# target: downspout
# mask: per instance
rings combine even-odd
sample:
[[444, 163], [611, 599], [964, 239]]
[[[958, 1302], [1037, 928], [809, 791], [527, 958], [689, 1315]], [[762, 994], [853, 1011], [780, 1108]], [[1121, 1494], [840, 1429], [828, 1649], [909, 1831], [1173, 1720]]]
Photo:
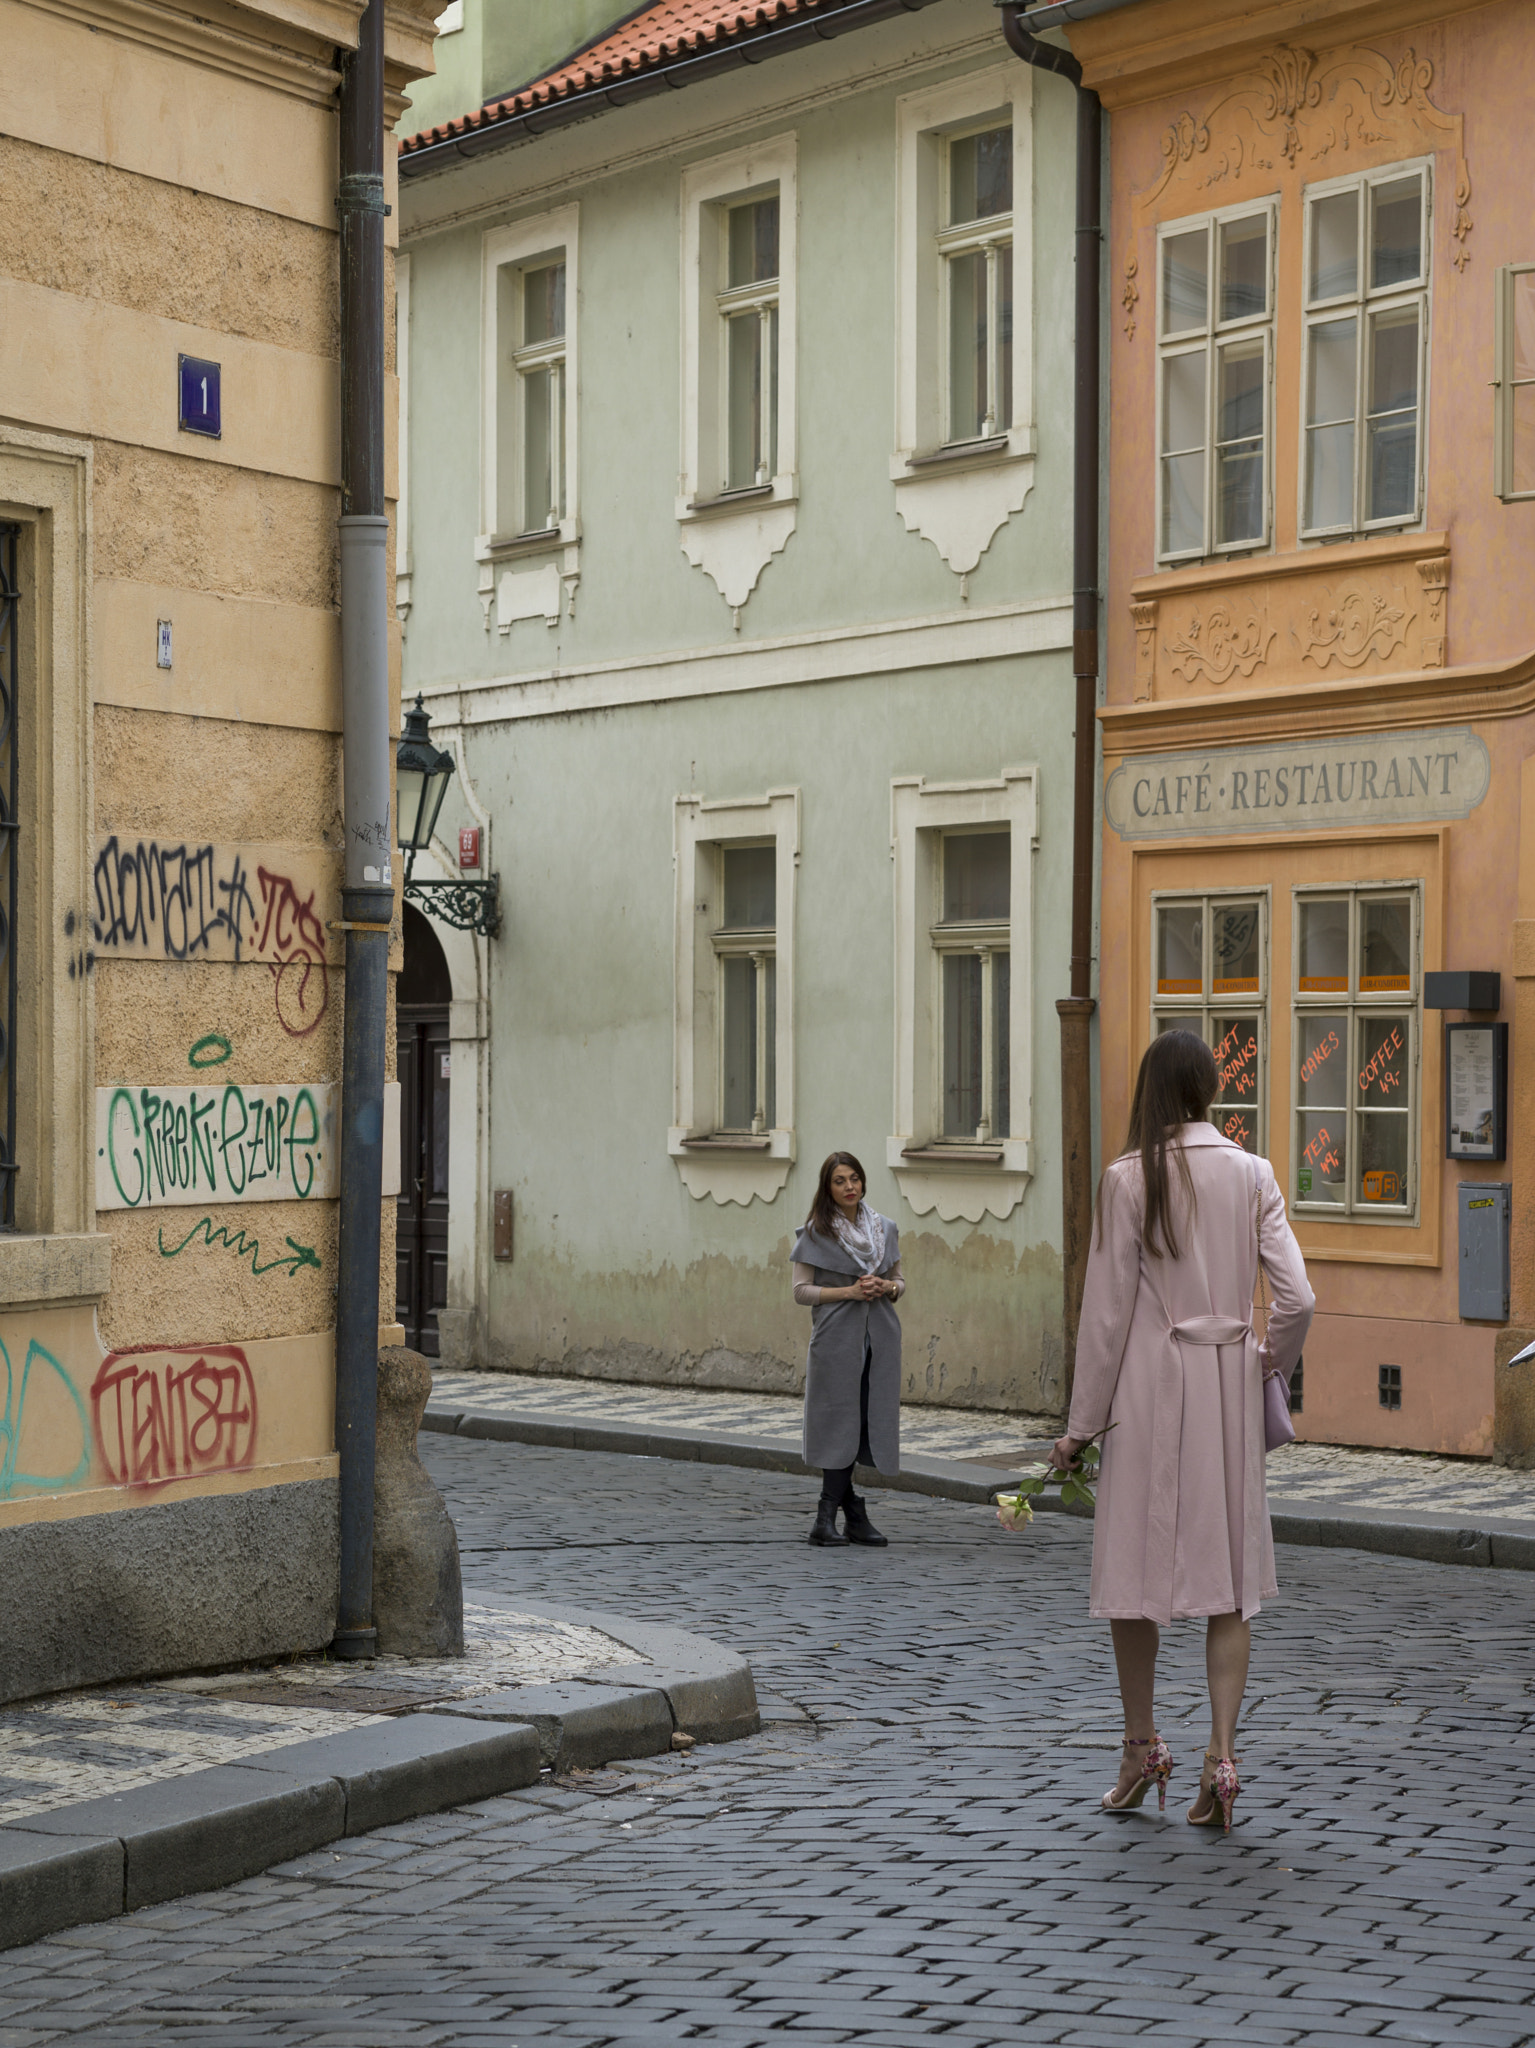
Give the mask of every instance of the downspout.
[[338, 1658], [367, 1658], [377, 1650], [372, 1617], [373, 1525], [388, 953], [394, 906], [391, 845], [384, 424], [383, 0], [367, 0], [356, 51], [341, 56], [339, 180], [342, 409], [340, 567], [345, 862], [342, 897], [345, 961], [337, 1311], [335, 1336], [336, 1440], [340, 1469], [340, 1563], [338, 1620], [333, 1649]]
[[1073, 651], [1075, 682], [1075, 730], [1070, 995], [1056, 1002], [1061, 1031], [1063, 1322], [1064, 1409], [1069, 1411], [1093, 1206], [1092, 1162], [1091, 1022], [1096, 1007], [1091, 991], [1098, 690], [1101, 278], [1101, 102], [1082, 82], [1082, 66], [1069, 51], [1039, 41], [1020, 26], [1018, 4], [1002, 7], [1003, 36], [1023, 61], [1068, 79], [1077, 90], [1076, 158], [1073, 584]]

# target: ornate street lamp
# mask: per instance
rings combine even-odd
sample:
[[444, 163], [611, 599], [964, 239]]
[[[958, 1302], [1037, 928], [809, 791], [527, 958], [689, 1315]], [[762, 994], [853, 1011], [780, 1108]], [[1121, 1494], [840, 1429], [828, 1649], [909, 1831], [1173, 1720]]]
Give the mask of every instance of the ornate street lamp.
[[420, 693], [406, 715], [396, 757], [398, 844], [407, 857], [403, 895], [435, 918], [455, 928], [494, 938], [500, 929], [499, 875], [493, 874], [483, 880], [413, 881], [412, 872], [415, 854], [429, 844], [455, 765], [452, 754], [431, 745], [429, 720]]

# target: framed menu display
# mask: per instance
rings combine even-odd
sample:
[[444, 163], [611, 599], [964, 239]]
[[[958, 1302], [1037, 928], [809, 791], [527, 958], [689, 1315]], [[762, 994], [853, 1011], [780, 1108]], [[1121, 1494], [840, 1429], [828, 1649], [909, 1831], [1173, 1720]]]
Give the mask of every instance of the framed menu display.
[[1446, 1156], [1452, 1159], [1502, 1161], [1506, 1154], [1508, 1027], [1506, 1023], [1454, 1023], [1446, 1025]]

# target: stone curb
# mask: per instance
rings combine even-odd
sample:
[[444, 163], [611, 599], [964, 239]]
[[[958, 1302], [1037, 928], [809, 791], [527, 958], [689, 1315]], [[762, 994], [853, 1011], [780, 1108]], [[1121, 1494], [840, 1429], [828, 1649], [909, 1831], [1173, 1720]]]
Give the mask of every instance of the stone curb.
[[[1274, 1541], [1312, 1547], [1342, 1547], [1445, 1564], [1535, 1571], [1535, 1524], [1490, 1517], [1469, 1523], [1463, 1516], [1270, 1497]], [[810, 1472], [799, 1452], [782, 1439], [712, 1433], [686, 1429], [650, 1430], [572, 1420], [548, 1413], [511, 1416], [453, 1408], [428, 1408], [421, 1426], [425, 1431], [551, 1447], [623, 1453], [806, 1475]], [[1000, 1468], [983, 1478], [972, 1463], [919, 1456], [904, 1457], [902, 1472], [893, 1476], [858, 1467], [860, 1484], [985, 1505], [1023, 1476]], [[1036, 1502], [1036, 1511], [1063, 1512], [1058, 1496], [1050, 1494]]]
[[287, 1743], [238, 1761], [56, 1808], [0, 1826], [0, 1950], [18, 1947], [67, 1928], [237, 1881], [341, 1838], [530, 1785], [544, 1768], [568, 1770], [666, 1751], [676, 1731], [705, 1742], [738, 1739], [761, 1727], [754, 1682], [747, 1660], [697, 1635], [614, 1616], [541, 1609], [544, 1617], [600, 1630], [633, 1660], [600, 1665], [556, 1684], [513, 1687], [462, 1702], [441, 1702], [373, 1725]]

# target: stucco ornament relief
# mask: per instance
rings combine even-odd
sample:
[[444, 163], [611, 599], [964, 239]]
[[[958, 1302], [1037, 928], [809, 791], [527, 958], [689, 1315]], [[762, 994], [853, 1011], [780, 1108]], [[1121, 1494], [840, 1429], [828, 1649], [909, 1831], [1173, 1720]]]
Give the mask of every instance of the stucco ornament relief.
[[1202, 116], [1186, 109], [1169, 125], [1162, 138], [1162, 169], [1155, 183], [1132, 199], [1132, 234], [1123, 269], [1126, 334], [1134, 339], [1138, 236], [1154, 219], [1172, 217], [1180, 210], [1175, 201], [1186, 199], [1186, 210], [1233, 203], [1249, 184], [1257, 198], [1282, 168], [1304, 167], [1308, 176], [1334, 175], [1408, 155], [1454, 147], [1454, 265], [1462, 271], [1470, 259], [1472, 181], [1464, 149], [1464, 116], [1445, 112], [1430, 97], [1435, 67], [1410, 47], [1396, 60], [1360, 44], [1324, 53], [1281, 43], [1238, 79]]
[[1446, 612], [1450, 572], [1450, 558], [1446, 555], [1419, 561], [1415, 566], [1424, 594], [1424, 615], [1421, 630], [1421, 661], [1426, 669], [1446, 666], [1447, 656]]
[[960, 468], [950, 474], [915, 475], [901, 480], [896, 487], [896, 506], [907, 529], [929, 540], [963, 584], [1007, 519], [1022, 509], [1033, 483], [1033, 461], [1013, 459], [993, 466]]
[[1277, 632], [1255, 609], [1239, 622], [1225, 603], [1214, 603], [1205, 614], [1197, 610], [1190, 613], [1182, 635], [1164, 643], [1171, 669], [1186, 682], [1207, 681], [1219, 687], [1238, 677], [1249, 681], [1257, 668], [1265, 664]]
[[1405, 593], [1399, 588], [1391, 593], [1350, 588], [1335, 596], [1329, 591], [1325, 609], [1312, 607], [1302, 624], [1291, 626], [1291, 634], [1302, 658], [1324, 669], [1335, 659], [1344, 668], [1358, 669], [1371, 660], [1386, 660], [1404, 644], [1417, 613], [1407, 607]]
[[739, 616], [768, 562], [786, 546], [796, 524], [796, 507], [792, 501], [737, 509], [683, 523], [680, 533], [680, 547], [691, 564], [712, 578], [739, 625]]

